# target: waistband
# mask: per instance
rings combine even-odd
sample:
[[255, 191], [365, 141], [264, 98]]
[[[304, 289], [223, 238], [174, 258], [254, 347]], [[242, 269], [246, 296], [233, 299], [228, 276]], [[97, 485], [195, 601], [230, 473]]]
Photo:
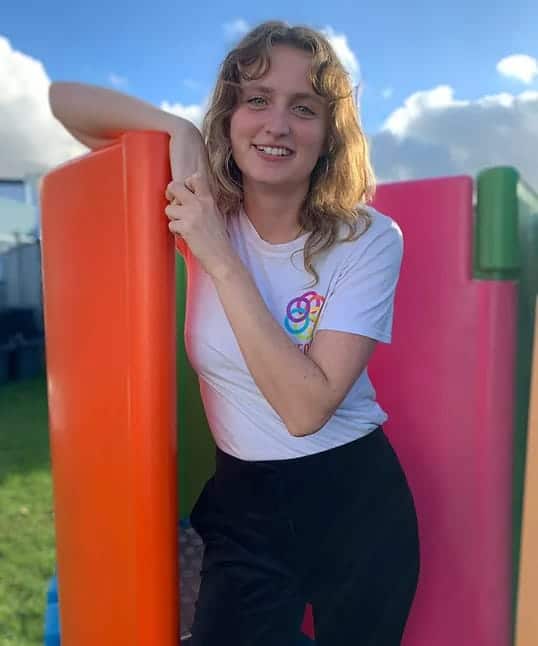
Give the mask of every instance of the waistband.
[[358, 483], [371, 477], [378, 469], [376, 465], [386, 459], [388, 442], [380, 425], [368, 434], [350, 442], [318, 453], [291, 459], [246, 461], [225, 453], [217, 448], [214, 490], [223, 507], [230, 509], [260, 509], [271, 512], [281, 508], [300, 506], [317, 506], [322, 500], [345, 496], [347, 490], [356, 489]]
[[218, 471], [219, 467], [226, 467], [246, 471], [244, 472], [271, 469], [286, 471], [295, 471], [298, 466], [307, 468], [312, 465], [320, 464], [328, 460], [337, 459], [341, 456], [354, 454], [372, 444], [379, 438], [384, 438], [383, 426], [376, 426], [371, 432], [352, 441], [327, 450], [299, 457], [275, 460], [243, 460], [227, 453], [216, 447], [216, 467]]

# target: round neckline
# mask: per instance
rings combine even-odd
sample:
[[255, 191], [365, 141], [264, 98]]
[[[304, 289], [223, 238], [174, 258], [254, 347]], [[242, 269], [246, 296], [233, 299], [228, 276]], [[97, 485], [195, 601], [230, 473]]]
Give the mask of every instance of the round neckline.
[[239, 214], [245, 234], [259, 250], [265, 253], [276, 255], [286, 254], [297, 249], [304, 247], [304, 242], [308, 236], [308, 232], [303, 233], [293, 240], [281, 243], [270, 243], [262, 238], [249, 218], [244, 209], [243, 205], [241, 205]]

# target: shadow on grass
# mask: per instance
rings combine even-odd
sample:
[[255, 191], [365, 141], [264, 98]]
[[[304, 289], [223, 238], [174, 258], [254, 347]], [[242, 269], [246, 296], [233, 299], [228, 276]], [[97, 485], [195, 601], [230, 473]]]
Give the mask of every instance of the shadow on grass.
[[46, 379], [42, 377], [0, 385], [0, 485], [9, 476], [15, 474], [25, 474], [40, 469], [50, 469], [49, 437], [48, 430], [48, 415]]

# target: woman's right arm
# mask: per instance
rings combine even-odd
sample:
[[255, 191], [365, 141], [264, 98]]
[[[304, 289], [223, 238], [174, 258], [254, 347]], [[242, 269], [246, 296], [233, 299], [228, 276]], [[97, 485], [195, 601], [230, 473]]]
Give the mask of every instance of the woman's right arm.
[[[170, 134], [169, 149], [170, 168], [173, 180], [183, 183], [188, 176], [198, 172], [208, 180], [209, 174], [207, 150], [200, 132], [190, 121], [159, 109], [150, 104], [128, 95], [96, 86], [72, 82], [53, 82], [49, 90], [49, 102], [53, 114], [70, 134], [93, 151], [114, 144], [124, 132], [136, 130], [159, 131]], [[185, 256], [185, 241], [177, 236], [176, 247]]]
[[93, 150], [114, 144], [125, 131], [141, 130], [167, 132], [170, 136], [169, 152], [172, 178], [180, 182], [197, 171], [207, 177], [208, 172], [207, 153], [200, 131], [188, 120], [159, 109], [152, 105], [134, 97], [112, 90], [92, 85], [73, 82], [53, 82], [49, 90], [49, 102], [53, 114], [75, 138]]
[[108, 145], [117, 139], [123, 132], [131, 130], [152, 130], [172, 133], [183, 127], [194, 128], [193, 124], [184, 119], [159, 109], [139, 99], [116, 91], [91, 85], [72, 82], [53, 82], [49, 90], [49, 102], [53, 114], [72, 135], [86, 145], [93, 149]]

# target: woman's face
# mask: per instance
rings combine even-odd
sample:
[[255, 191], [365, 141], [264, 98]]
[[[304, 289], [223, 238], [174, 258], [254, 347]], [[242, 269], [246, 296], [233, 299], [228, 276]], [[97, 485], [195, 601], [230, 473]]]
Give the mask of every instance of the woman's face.
[[328, 110], [325, 99], [316, 94], [308, 77], [311, 61], [310, 54], [286, 45], [277, 45], [272, 49], [270, 69], [261, 79], [241, 82], [241, 96], [231, 118], [230, 134], [233, 157], [242, 174], [244, 191], [262, 185], [289, 190], [303, 190], [307, 192], [311, 173], [324, 149], [327, 131]]

